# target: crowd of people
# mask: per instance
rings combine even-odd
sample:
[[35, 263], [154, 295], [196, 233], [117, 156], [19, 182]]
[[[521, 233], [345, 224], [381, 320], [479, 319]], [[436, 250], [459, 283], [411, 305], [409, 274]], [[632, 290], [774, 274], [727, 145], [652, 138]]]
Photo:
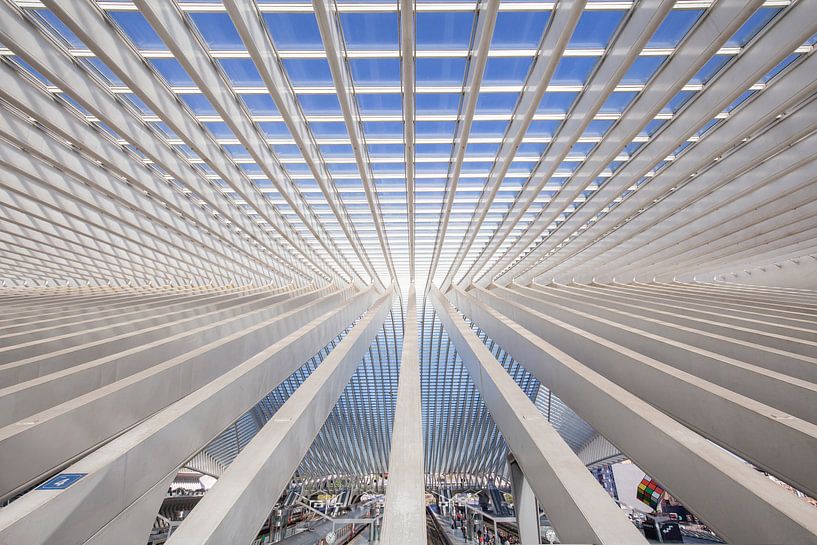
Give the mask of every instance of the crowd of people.
[[492, 529], [477, 529], [474, 535], [470, 537], [467, 527], [467, 520], [461, 512], [457, 512], [452, 517], [452, 529], [461, 531], [463, 539], [468, 543], [472, 541], [472, 537], [475, 544], [482, 545], [510, 545], [518, 543], [517, 537], [500, 530], [498, 538]]

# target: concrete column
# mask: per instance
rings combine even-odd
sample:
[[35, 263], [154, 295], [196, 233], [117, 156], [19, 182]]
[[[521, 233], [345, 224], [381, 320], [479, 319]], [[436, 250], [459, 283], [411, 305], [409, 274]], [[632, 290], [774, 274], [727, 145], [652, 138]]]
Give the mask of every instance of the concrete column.
[[413, 283], [409, 289], [403, 339], [398, 391], [389, 461], [389, 482], [387, 486], [381, 544], [388, 545], [404, 543], [407, 536], [411, 536], [412, 542], [421, 545], [426, 543], [426, 530], [421, 392], [418, 353], [418, 335], [415, 287]]
[[521, 544], [537, 544], [541, 543], [540, 536], [538, 504], [531, 486], [513, 455], [508, 455], [508, 462], [511, 479], [512, 492], [514, 500], [514, 511], [517, 521]]

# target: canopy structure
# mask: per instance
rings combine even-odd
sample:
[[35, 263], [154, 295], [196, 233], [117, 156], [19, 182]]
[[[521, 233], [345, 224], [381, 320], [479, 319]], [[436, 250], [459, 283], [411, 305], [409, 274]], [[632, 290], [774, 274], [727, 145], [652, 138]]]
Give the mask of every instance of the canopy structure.
[[[496, 0], [468, 1], [292, 0], [0, 0], [0, 443], [0, 499], [9, 505], [0, 509], [0, 541], [90, 543], [153, 519], [155, 503], [182, 466], [252, 490], [263, 488], [244, 457], [286, 453], [285, 480], [263, 483], [276, 497], [290, 481], [321, 483], [407, 474], [416, 481], [421, 456], [424, 487], [511, 485], [510, 453], [524, 472], [540, 471], [556, 480], [531, 486], [586, 489], [572, 466], [550, 463], [563, 455], [589, 468], [632, 458], [721, 535], [743, 542], [816, 542], [815, 516], [754, 470], [758, 469], [814, 497], [817, 489], [812, 461], [817, 457], [817, 60], [817, 0]], [[579, 542], [615, 542], [623, 528], [553, 505], [556, 531]], [[231, 515], [214, 500], [198, 512], [214, 526], [201, 543], [233, 530]], [[63, 471], [88, 476], [45, 500], [32, 488]], [[709, 482], [740, 498], [734, 510], [722, 510], [702, 493]], [[740, 524], [739, 512], [768, 512], [769, 534]], [[658, 457], [638, 446], [629, 426], [656, 438]], [[106, 508], [86, 517], [78, 497], [105, 497]], [[549, 431], [546, 440], [521, 423], [535, 417]], [[417, 449], [396, 461], [390, 454], [399, 441]], [[117, 471], [127, 473], [128, 494], [113, 491]], [[150, 467], [138, 479], [123, 468]], [[42, 447], [58, 436], [59, 448]]]

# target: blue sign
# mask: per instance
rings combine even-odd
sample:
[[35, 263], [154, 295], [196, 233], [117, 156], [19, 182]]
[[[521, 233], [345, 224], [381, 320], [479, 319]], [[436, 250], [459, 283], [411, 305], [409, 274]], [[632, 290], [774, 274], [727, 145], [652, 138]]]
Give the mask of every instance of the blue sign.
[[62, 490], [67, 488], [86, 475], [88, 473], [63, 473], [55, 476], [36, 488], [36, 490]]

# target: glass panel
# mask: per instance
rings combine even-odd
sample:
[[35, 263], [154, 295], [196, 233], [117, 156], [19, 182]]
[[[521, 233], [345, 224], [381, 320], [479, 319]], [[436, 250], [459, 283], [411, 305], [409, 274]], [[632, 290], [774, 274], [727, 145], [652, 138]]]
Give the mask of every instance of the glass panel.
[[469, 47], [474, 19], [474, 14], [470, 12], [443, 13], [431, 12], [421, 12], [416, 14], [416, 42], [418, 50], [449, 49], [468, 49]]
[[416, 80], [418, 85], [428, 84], [429, 85], [461, 85], [464, 80], [466, 61], [464, 58], [418, 58], [415, 60]]
[[762, 7], [755, 12], [735, 33], [725, 44], [726, 47], [743, 47], [767, 24], [780, 12], [780, 8], [768, 8]]
[[273, 41], [278, 48], [284, 50], [323, 50], [323, 45], [319, 29], [314, 14], [310, 13], [264, 13], [263, 17]]
[[632, 64], [627, 72], [623, 77], [620, 83], [625, 85], [640, 84], [644, 84], [656, 73], [667, 57], [663, 56], [641, 56]]
[[230, 17], [227, 13], [191, 13], [190, 17], [195, 24], [210, 49], [221, 50], [242, 50], [246, 49], [242, 40]]
[[706, 84], [732, 57], [725, 55], [715, 55], [705, 63], [703, 67], [699, 71], [690, 81], [690, 83]]
[[491, 45], [491, 49], [517, 49], [521, 48], [534, 49], [538, 47], [540, 41], [550, 13], [543, 11], [519, 12], [502, 12], [498, 14]]
[[532, 62], [532, 57], [512, 57], [510, 58], [490, 58], [487, 62], [483, 79], [483, 84], [487, 83], [500, 84], [519, 84], [524, 83]]
[[478, 98], [476, 110], [477, 114], [494, 113], [505, 113], [509, 114], [512, 113], [518, 99], [518, 93], [481, 93]]
[[647, 44], [646, 48], [674, 48], [688, 32], [702, 14], [704, 10], [672, 10], [666, 17]]
[[178, 61], [174, 59], [160, 58], [162, 59], [150, 59], [149, 61], [170, 85], [189, 86], [193, 86], [196, 84]]
[[415, 101], [416, 111], [418, 115], [427, 114], [456, 114], [458, 110], [461, 95], [455, 94], [432, 93], [428, 94], [416, 94]]
[[85, 45], [79, 37], [72, 31], [55, 15], [49, 10], [42, 9], [32, 10], [40, 18], [48, 32], [63, 42], [63, 43], [72, 48], [85, 48]]
[[246, 86], [265, 86], [264, 82], [251, 59], [219, 59], [218, 61], [224, 70], [229, 79], [233, 85]]
[[639, 94], [636, 92], [612, 92], [605, 102], [600, 111], [603, 113], [623, 113], [623, 112], [635, 98]]
[[545, 92], [537, 110], [538, 113], [566, 113], [572, 105], [578, 94], [577, 92], [564, 93], [550, 92]]
[[598, 59], [594, 57], [563, 57], [560, 61], [551, 79], [551, 84], [568, 85], [582, 85], [586, 82]]
[[585, 11], [580, 17], [575, 30], [568, 45], [569, 48], [606, 48], [609, 43], [611, 37], [615, 31], [624, 15], [624, 11]]
[[346, 44], [349, 49], [382, 49], [393, 50], [398, 49], [398, 19], [396, 13], [341, 13], [341, 20], [343, 33]]
[[400, 59], [350, 59], [349, 64], [354, 84], [373, 84], [377, 85], [396, 84], [400, 83]]
[[402, 96], [399, 94], [358, 94], [357, 97], [361, 114], [383, 114], [388, 113], [401, 114], [402, 110]]
[[279, 113], [273, 100], [269, 95], [263, 94], [257, 95], [242, 95], [241, 98], [253, 115], [273, 115]]
[[289, 78], [293, 85], [325, 85], [329, 86], [333, 85], [333, 80], [329, 64], [326, 59], [284, 59], [283, 63]]
[[145, 50], [168, 50], [163, 41], [154, 30], [141, 13], [133, 11], [112, 11], [108, 14], [128, 36], [137, 48]]

